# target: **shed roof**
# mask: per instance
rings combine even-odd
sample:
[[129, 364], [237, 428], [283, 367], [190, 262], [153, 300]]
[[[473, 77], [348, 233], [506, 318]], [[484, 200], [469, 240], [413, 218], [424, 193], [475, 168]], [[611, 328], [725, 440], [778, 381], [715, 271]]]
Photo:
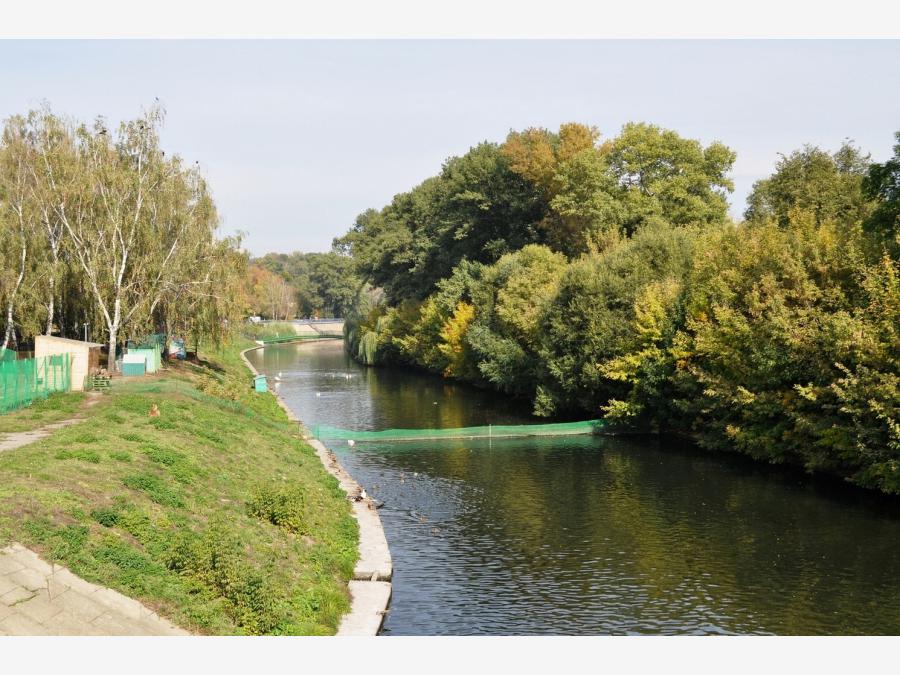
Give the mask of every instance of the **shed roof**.
[[100, 343], [87, 342], [79, 340], [70, 339], [56, 336], [39, 335], [34, 337], [36, 339], [47, 340], [64, 343], [73, 346], [86, 346], [91, 348], [96, 347], [103, 347], [104, 345]]

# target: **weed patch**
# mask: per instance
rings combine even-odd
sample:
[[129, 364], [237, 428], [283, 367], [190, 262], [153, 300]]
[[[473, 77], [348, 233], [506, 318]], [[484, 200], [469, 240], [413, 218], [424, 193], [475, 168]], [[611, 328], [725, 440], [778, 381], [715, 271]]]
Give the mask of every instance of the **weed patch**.
[[153, 501], [164, 506], [179, 507], [184, 506], [184, 502], [179, 494], [167, 485], [163, 479], [153, 474], [144, 473], [127, 476], [123, 481], [126, 487], [143, 492]]
[[56, 560], [72, 558], [81, 552], [87, 539], [88, 527], [80, 525], [73, 525], [59, 526], [47, 518], [40, 517], [28, 520], [23, 524], [23, 528], [30, 538], [47, 549], [50, 560]]
[[160, 430], [172, 430], [177, 428], [175, 423], [168, 419], [160, 417], [155, 418], [151, 419], [150, 423], [155, 429]]
[[101, 459], [99, 453], [93, 450], [82, 448], [78, 448], [76, 449], [59, 451], [55, 456], [56, 459], [66, 460], [71, 459], [75, 459], [95, 464], [99, 463]]
[[105, 562], [110, 563], [123, 570], [148, 571], [152, 570], [154, 566], [153, 562], [145, 555], [125, 544], [112, 540], [103, 543], [99, 548], [95, 549], [92, 553], [95, 558]]

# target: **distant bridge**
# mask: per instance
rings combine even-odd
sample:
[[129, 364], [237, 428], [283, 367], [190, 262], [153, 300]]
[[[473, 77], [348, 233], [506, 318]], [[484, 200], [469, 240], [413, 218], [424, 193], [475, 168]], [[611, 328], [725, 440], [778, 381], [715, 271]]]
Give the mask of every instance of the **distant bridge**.
[[256, 339], [257, 344], [264, 345], [327, 339], [343, 339], [343, 333], [344, 319], [298, 319], [291, 321], [262, 321], [263, 324], [291, 324], [293, 332], [264, 337]]

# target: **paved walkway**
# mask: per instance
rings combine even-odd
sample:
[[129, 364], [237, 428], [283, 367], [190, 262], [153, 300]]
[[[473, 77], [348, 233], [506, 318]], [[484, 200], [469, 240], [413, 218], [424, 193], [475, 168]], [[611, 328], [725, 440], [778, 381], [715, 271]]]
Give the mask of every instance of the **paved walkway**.
[[172, 624], [138, 602], [115, 591], [89, 583], [73, 574], [66, 568], [48, 564], [35, 553], [19, 544], [13, 544], [0, 550], [0, 635], [188, 635], [188, 632]]
[[0, 452], [10, 450], [33, 443], [52, 434], [54, 430], [82, 422], [84, 418], [74, 418], [46, 425], [37, 429], [28, 431], [7, 433], [0, 436]]

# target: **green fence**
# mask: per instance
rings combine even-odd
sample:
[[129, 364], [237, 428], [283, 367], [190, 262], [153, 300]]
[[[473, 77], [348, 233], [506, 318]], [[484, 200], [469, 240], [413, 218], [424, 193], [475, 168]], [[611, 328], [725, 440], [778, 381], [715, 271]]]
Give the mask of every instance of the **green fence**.
[[351, 440], [355, 442], [408, 441], [415, 441], [439, 439], [500, 438], [539, 436], [582, 435], [600, 433], [605, 424], [601, 419], [575, 422], [539, 424], [505, 425], [492, 425], [460, 428], [394, 429], [375, 431], [353, 431], [325, 425], [315, 425], [312, 430], [314, 437], [321, 440]]
[[50, 393], [69, 391], [71, 384], [71, 354], [62, 354], [38, 358], [0, 361], [0, 414], [14, 410], [29, 404], [36, 399], [46, 398]]

